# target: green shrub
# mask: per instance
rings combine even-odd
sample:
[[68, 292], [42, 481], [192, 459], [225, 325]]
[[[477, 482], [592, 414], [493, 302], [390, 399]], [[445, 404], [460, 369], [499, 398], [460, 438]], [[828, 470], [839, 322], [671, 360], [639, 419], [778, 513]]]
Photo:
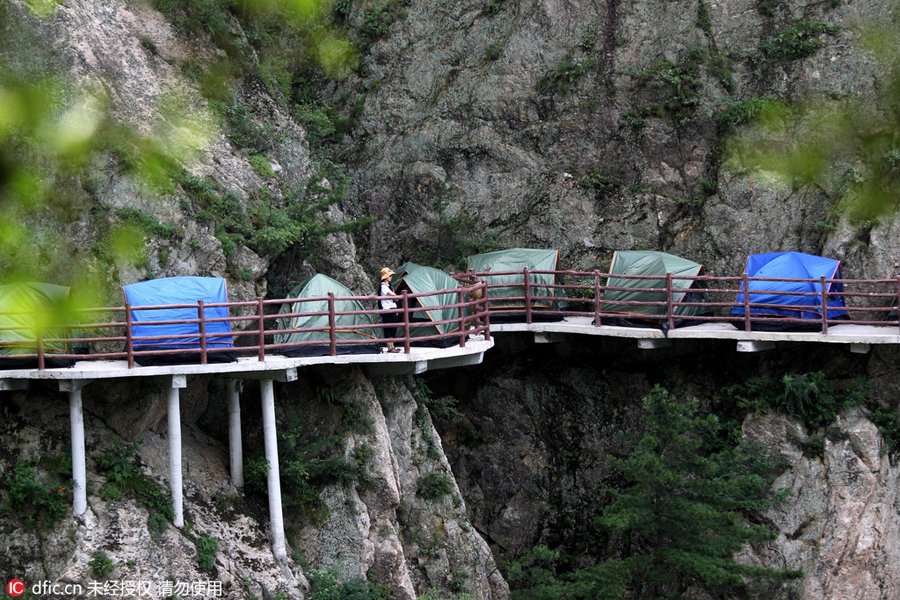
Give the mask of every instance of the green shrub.
[[699, 73], [700, 60], [706, 54], [701, 48], [695, 47], [688, 50], [676, 64], [664, 58], [656, 60], [643, 70], [633, 74], [638, 88], [646, 93], [649, 104], [641, 110], [641, 114], [661, 116], [667, 113], [677, 123], [690, 114], [699, 103], [701, 88]]
[[387, 600], [391, 594], [390, 588], [373, 584], [361, 578], [356, 577], [341, 581], [334, 572], [319, 570], [314, 570], [307, 573], [310, 584], [310, 600]]
[[143, 440], [139, 438], [130, 444], [126, 444], [119, 439], [115, 440], [112, 446], [101, 451], [97, 459], [98, 468], [105, 476], [107, 481], [101, 489], [101, 496], [110, 499], [120, 499], [126, 495], [130, 495], [150, 509], [151, 515], [158, 514], [171, 521], [175, 518], [169, 488], [158, 483], [142, 471], [138, 465], [137, 452]]
[[735, 126], [751, 122], [770, 111], [775, 109], [781, 105], [778, 102], [764, 98], [757, 98], [759, 97], [742, 100], [737, 100], [729, 98], [725, 100], [725, 108], [716, 113], [715, 117], [718, 123], [725, 125]]
[[502, 54], [503, 48], [502, 42], [494, 42], [486, 48], [484, 56], [486, 60], [492, 62], [500, 58]]
[[773, 407], [780, 412], [815, 427], [823, 426], [831, 423], [837, 416], [840, 406], [835, 395], [835, 390], [833, 384], [827, 380], [823, 372], [813, 372], [804, 374], [788, 374], [783, 377], [783, 393], [773, 399]]
[[447, 475], [434, 472], [429, 472], [418, 479], [416, 495], [426, 500], [438, 500], [450, 494], [453, 490], [453, 478]]
[[253, 155], [249, 157], [248, 161], [256, 174], [265, 179], [274, 179], [276, 175], [269, 160], [264, 155]]
[[895, 453], [900, 449], [900, 414], [898, 414], [897, 409], [886, 409], [878, 405], [870, 406], [867, 416], [878, 428], [884, 439], [888, 452]]
[[313, 146], [333, 136], [337, 131], [337, 126], [334, 118], [330, 113], [329, 107], [318, 106], [310, 103], [306, 104], [296, 105], [294, 109], [294, 115], [305, 127], [307, 135], [307, 139], [312, 147]]
[[553, 94], [568, 92], [582, 77], [596, 67], [597, 62], [594, 57], [586, 57], [579, 59], [568, 57], [558, 63], [554, 69], [540, 78], [537, 83], [537, 90], [542, 93]]
[[762, 56], [770, 60], [785, 62], [805, 58], [813, 55], [822, 47], [823, 43], [819, 36], [823, 34], [834, 36], [837, 32], [838, 28], [825, 23], [808, 20], [803, 20], [791, 26], [784, 28], [776, 32], [762, 42], [759, 49]]
[[154, 237], [169, 239], [175, 237], [179, 232], [177, 227], [163, 223], [154, 217], [146, 214], [137, 209], [129, 207], [116, 209], [116, 213], [124, 222], [135, 226]]
[[194, 541], [195, 548], [197, 552], [198, 565], [202, 571], [212, 571], [215, 564], [215, 556], [218, 549], [218, 542], [217, 538], [210, 536], [199, 536]]
[[151, 536], [151, 539], [156, 540], [164, 533], [168, 526], [168, 522], [162, 514], [158, 513], [152, 513], [148, 519], [148, 530]]
[[262, 121], [252, 113], [251, 108], [241, 105], [233, 105], [226, 108], [225, 117], [226, 131], [231, 142], [238, 148], [251, 154], [265, 154], [277, 143], [283, 140], [273, 124]]
[[97, 550], [93, 552], [92, 557], [88, 564], [94, 576], [100, 579], [106, 579], [115, 570], [115, 566], [113, 562], [103, 550]]
[[56, 475], [50, 479], [38, 473], [36, 465], [19, 460], [5, 478], [7, 497], [6, 503], [11, 510], [23, 516], [27, 524], [35, 524], [40, 523], [51, 526], [64, 517], [68, 510], [68, 498], [67, 487], [74, 485], [71, 480], [63, 480]]

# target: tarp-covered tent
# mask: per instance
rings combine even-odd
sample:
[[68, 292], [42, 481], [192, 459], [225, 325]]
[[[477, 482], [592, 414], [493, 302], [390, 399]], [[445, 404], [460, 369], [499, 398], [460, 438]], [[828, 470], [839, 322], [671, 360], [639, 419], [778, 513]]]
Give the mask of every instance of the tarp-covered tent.
[[[691, 317], [713, 315], [710, 307], [684, 304], [710, 301], [707, 294], [689, 290], [696, 283], [692, 280], [679, 277], [696, 277], [702, 269], [702, 265], [688, 259], [658, 251], [615, 251], [611, 265], [607, 285], [611, 287], [640, 288], [633, 290], [606, 290], [602, 307], [603, 313], [619, 313], [623, 315], [624, 325], [653, 325], [663, 327], [667, 326], [667, 321], [660, 319], [646, 319], [645, 316], [666, 315], [666, 291], [657, 291], [666, 287], [666, 276], [669, 272], [673, 275], [672, 285], [677, 291], [673, 292], [674, 312], [678, 318], [675, 325], [680, 326], [697, 323]], [[621, 302], [661, 302], [661, 305], [628, 305]], [[627, 276], [655, 277], [651, 279], [636, 278]]]
[[38, 282], [20, 282], [0, 286], [0, 369], [33, 368], [39, 364], [37, 358], [24, 358], [20, 355], [36, 355], [38, 351], [37, 341], [39, 336], [43, 341], [43, 351], [45, 355], [45, 366], [55, 368], [72, 366], [74, 360], [55, 357], [52, 355], [69, 353], [68, 344], [65, 340], [69, 331], [67, 306], [70, 292], [70, 287]]
[[[524, 309], [524, 278], [522, 273], [526, 266], [529, 270], [548, 271], [556, 270], [559, 254], [558, 250], [514, 248], [505, 250], [470, 256], [468, 260], [468, 270], [480, 274], [478, 279], [484, 279], [489, 286], [488, 293], [488, 306], [492, 310]], [[565, 309], [565, 302], [562, 298], [561, 290], [547, 286], [557, 284], [555, 275], [533, 273], [529, 276], [532, 296], [550, 297], [554, 300], [532, 300], [532, 309], [537, 310]], [[510, 275], [491, 275], [484, 272], [505, 272], [516, 271]], [[514, 297], [509, 300], [500, 300], [505, 297]], [[562, 317], [549, 317], [557, 319]]]
[[[456, 308], [439, 308], [445, 306], [459, 303], [459, 294], [451, 292], [410, 299], [410, 309], [423, 308], [428, 310], [417, 310], [412, 313], [412, 322], [417, 324], [410, 327], [410, 337], [421, 337], [442, 334], [448, 334], [459, 330], [458, 322], [435, 325], [434, 323], [450, 319], [458, 319], [460, 311]], [[396, 273], [392, 279], [392, 286], [397, 294], [401, 294], [404, 290], [412, 294], [455, 289], [459, 286], [458, 281], [439, 269], [407, 262], [396, 269]], [[447, 338], [442, 340], [435, 340], [423, 343], [429, 345], [444, 346], [457, 344], [459, 339]]]
[[[297, 344], [305, 342], [317, 342], [311, 345], [300, 345], [279, 349], [277, 353], [293, 357], [330, 355], [328, 304], [327, 295], [332, 292], [336, 297], [350, 297], [355, 295], [346, 286], [325, 275], [317, 274], [295, 287], [289, 294], [289, 298], [297, 301], [283, 305], [279, 313], [325, 313], [320, 315], [285, 317], [277, 320], [279, 330], [291, 329], [296, 331], [274, 335], [275, 344]], [[354, 354], [381, 353], [381, 348], [375, 340], [382, 330], [370, 328], [375, 322], [374, 315], [359, 300], [335, 300], [335, 312], [354, 312], [358, 314], [336, 314], [336, 326], [337, 354]], [[361, 341], [366, 343], [342, 345], [341, 341]], [[318, 331], [297, 331], [310, 328], [326, 328]], [[318, 300], [299, 301], [306, 298], [322, 298]]]
[[[808, 321], [822, 321], [822, 291], [821, 277], [831, 280], [841, 279], [840, 261], [828, 258], [796, 252], [776, 252], [748, 256], [745, 272], [752, 278], [775, 278], [816, 280], [812, 281], [766, 281], [750, 280], [749, 303], [773, 306], [750, 306], [750, 316], [802, 319]], [[847, 312], [840, 309], [845, 305], [842, 297], [831, 294], [844, 291], [840, 281], [826, 283], [827, 319], [846, 318]], [[752, 323], [753, 329], [819, 329], [821, 324], [785, 323], [770, 323]], [[744, 293], [738, 293], [736, 300], [736, 306], [730, 311], [733, 316], [744, 316]], [[796, 293], [807, 293], [810, 295], [800, 295]]]
[[[156, 339], [134, 339], [133, 348], [138, 353], [166, 350], [200, 350], [200, 323], [165, 324], [160, 321], [193, 320], [199, 319], [198, 301], [203, 300], [205, 304], [224, 303], [228, 302], [225, 278], [183, 276], [150, 280], [123, 286], [125, 301], [130, 304], [134, 338], [151, 337]], [[233, 349], [230, 321], [209, 321], [229, 317], [228, 307], [204, 307], [203, 312], [205, 321], [207, 362], [234, 362], [236, 358]], [[182, 354], [150, 356], [138, 354], [134, 359], [138, 364], [145, 365], [194, 363], [200, 360], [199, 352]], [[140, 307], [188, 304], [192, 307], [140, 310]]]

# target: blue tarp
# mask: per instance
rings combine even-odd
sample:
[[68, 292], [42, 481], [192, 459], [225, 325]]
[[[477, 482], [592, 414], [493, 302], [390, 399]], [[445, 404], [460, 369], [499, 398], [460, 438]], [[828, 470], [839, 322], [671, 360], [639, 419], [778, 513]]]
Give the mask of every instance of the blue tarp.
[[[768, 307], [750, 307], [750, 315], [775, 316], [822, 320], [822, 284], [819, 280], [824, 276], [827, 280], [841, 280], [840, 261], [833, 259], [796, 252], [777, 252], [749, 256], [745, 271], [750, 277], [761, 278], [813, 279], [818, 281], [784, 281], [750, 281], [749, 301], [754, 304], [781, 305]], [[840, 281], [832, 281], [825, 284], [829, 319], [846, 316], [846, 312], [838, 309], [845, 306], [843, 297], [830, 295], [844, 290]], [[731, 315], [744, 315], [744, 293], [739, 293], [736, 300], [737, 306], [732, 309]], [[791, 295], [783, 292], [802, 292], [814, 295]]]
[[[154, 324], [163, 321], [197, 319], [199, 315], [196, 306], [199, 300], [209, 303], [227, 303], [226, 282], [224, 278], [186, 276], [156, 279], [123, 286], [126, 302], [130, 303], [134, 337], [151, 336], [159, 338], [154, 340], [134, 340], [134, 350], [189, 349], [199, 349], [199, 323], [171, 324]], [[210, 322], [208, 320], [229, 317], [227, 307], [204, 307], [205, 328], [207, 335], [207, 348], [233, 348], [232, 336], [213, 335], [231, 332], [230, 321]], [[149, 310], [139, 310], [135, 307], [191, 304], [195, 307]], [[188, 335], [184, 338], [176, 338], [175, 335]]]

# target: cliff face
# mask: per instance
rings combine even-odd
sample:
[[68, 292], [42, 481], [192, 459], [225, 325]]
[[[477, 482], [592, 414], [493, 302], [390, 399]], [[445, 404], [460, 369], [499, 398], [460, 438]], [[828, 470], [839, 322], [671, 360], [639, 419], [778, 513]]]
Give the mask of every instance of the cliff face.
[[[778, 380], [786, 374], [821, 370], [833, 381], [867, 378], [877, 399], [897, 410], [898, 379], [888, 366], [898, 359], [896, 349], [880, 349], [863, 358], [841, 350], [801, 346], [752, 355], [736, 353], [732, 344], [706, 343], [642, 352], [623, 340], [596, 341], [572, 339], [556, 344], [533, 344], [528, 335], [502, 335], [482, 366], [470, 370], [465, 377], [457, 373], [431, 373], [432, 388], [439, 394], [448, 393], [459, 399], [465, 421], [438, 420], [438, 428], [474, 525], [503, 560], [515, 560], [539, 544], [567, 552], [590, 565], [591, 556], [617, 552], [608, 538], [592, 523], [607, 501], [599, 490], [616, 478], [609, 456], [622, 456], [630, 435], [643, 430], [640, 399], [656, 384], [698, 398], [711, 407], [724, 389], [754, 376]], [[778, 534], [776, 539], [746, 548], [739, 559], [762, 566], [803, 570], [803, 578], [793, 587], [799, 598], [891, 598], [897, 590], [897, 491], [900, 484], [895, 459], [878, 429], [859, 408], [848, 408], [832, 423], [817, 430], [775, 413], [744, 416], [742, 428], [745, 441], [761, 444], [785, 458], [787, 466], [771, 487], [786, 493], [786, 501], [760, 515]]]
[[[359, 77], [322, 88], [322, 97], [342, 107], [364, 96], [363, 111], [349, 135], [329, 149], [349, 168], [351, 195], [328, 219], [374, 215], [380, 219], [358, 239], [339, 233], [324, 238], [317, 268], [361, 291], [371, 289], [364, 266], [447, 258], [491, 244], [560, 247], [566, 268], [597, 268], [614, 249], [656, 248], [690, 256], [720, 274], [738, 274], [748, 252], [795, 249], [843, 258], [845, 276], [896, 277], [900, 224], [894, 214], [862, 225], [834, 211], [836, 195], [828, 189], [796, 188], [723, 167], [726, 136], [732, 132], [715, 117], [734, 98], [872, 97], [884, 73], [857, 44], [856, 21], [888, 18], [888, 2], [778, 4], [765, 13], [758, 2], [478, 2], [409, 3], [363, 56]], [[601, 507], [593, 486], [611, 474], [606, 455], [618, 451], [617, 434], [641, 429], [639, 399], [656, 382], [702, 397], [745, 376], [823, 369], [836, 378], [868, 375], [880, 403], [897, 408], [896, 351], [877, 350], [865, 359], [819, 349], [806, 356], [791, 350], [750, 358], [723, 347], [684, 346], [644, 356], [614, 341], [536, 346], [522, 336], [500, 342], [484, 366], [427, 375], [436, 392], [453, 394], [472, 430], [445, 419], [434, 425], [415, 380], [368, 377], [354, 369], [317, 370], [277, 389], [279, 426], [287, 429], [303, 417], [308, 440], [332, 439], [331, 450], [356, 470], [318, 482], [319, 504], [291, 504], [285, 514], [292, 564], [279, 565], [268, 548], [266, 503], [229, 485], [220, 382], [194, 378], [183, 396], [187, 529], [150, 534], [151, 513], [141, 501], [102, 498], [97, 455], [117, 438], [143, 437], [141, 465], [158, 483], [167, 479], [163, 392], [147, 384], [92, 385], [85, 389], [91, 493], [85, 519], [63, 518], [55, 528], [30, 528], [19, 514], [0, 513], [4, 572], [27, 579], [83, 583], [98, 578], [89, 561], [99, 548], [116, 563], [111, 578], [162, 581], [222, 581], [225, 597], [308, 595], [307, 573], [331, 569], [389, 587], [395, 598], [414, 598], [430, 589], [492, 600], [509, 596], [497, 563], [540, 543], [563, 545], [576, 554], [591, 544], [578, 528]], [[782, 451], [792, 464], [776, 485], [792, 489], [791, 501], [766, 516], [781, 533], [769, 550], [747, 549], [745, 560], [803, 570], [802, 598], [897, 596], [897, 473], [875, 428], [860, 412], [843, 413], [821, 456], [805, 458], [797, 443], [811, 432], [780, 418], [746, 419], [745, 435]], [[197, 81], [185, 75], [188, 62], [209, 69], [222, 53], [203, 40], [186, 40], [144, 3], [69, 0], [38, 28], [46, 46], [80, 85], [98, 84], [107, 91], [114, 117], [144, 132], [179, 125], [164, 109], [173, 97], [200, 119], [210, 118]], [[103, 276], [123, 284], [151, 276], [199, 274], [229, 277], [231, 300], [246, 300], [265, 294], [271, 260], [241, 245], [228, 256], [212, 223], [204, 222], [182, 188], [161, 196], [111, 169], [101, 169], [89, 193], [107, 209], [134, 208], [182, 231], [167, 240], [148, 236], [149, 260], [141, 266], [118, 264]], [[234, 100], [279, 132], [266, 156], [276, 178], [263, 178], [224, 132], [213, 135], [187, 171], [235, 192], [247, 208], [262, 191], [280, 199], [284, 189], [304, 185], [313, 170], [305, 130], [256, 81], [239, 79]], [[67, 417], [56, 391], [38, 387], [27, 394], [3, 392], [2, 478], [21, 460], [66, 452]], [[760, 60], [760, 48], [771, 36], [804, 20], [836, 25], [819, 51], [801, 60]], [[89, 248], [104, 217], [85, 213], [69, 233]], [[255, 389], [244, 389], [248, 448], [258, 441]], [[202, 536], [219, 540], [212, 570], [200, 569], [195, 541]], [[301, 255], [283, 269], [295, 280], [314, 270]], [[359, 27], [378, 6], [360, 3], [348, 16]]]
[[[461, 238], [478, 243], [495, 238], [504, 246], [560, 247], [567, 268], [593, 268], [614, 250], [646, 247], [686, 255], [723, 274], [739, 274], [748, 253], [791, 249], [833, 255], [845, 260], [845, 272], [876, 277], [896, 275], [897, 224], [892, 214], [871, 225], [851, 223], [832, 211], [838, 196], [826, 186], [794, 189], [777, 184], [773, 177], [724, 168], [726, 138], [735, 132], [716, 117], [735, 102], [764, 98], [796, 100], [803, 98], [873, 99], [884, 74], [860, 44], [860, 28], [886, 18], [892, 3], [778, 3], [774, 8], [752, 0], [669, 2], [485, 2], [474, 0], [447, 7], [433, 3], [412, 3], [364, 59], [361, 78], [335, 88], [332, 101], [347, 93], [365, 97], [364, 110], [341, 155], [351, 166], [359, 210], [380, 216], [365, 247], [373, 260], [428, 256], [449, 219], [461, 216]], [[796, 28], [804, 22], [831, 25], [833, 32], [807, 35], [823, 46], [802, 60], [772, 49], [772, 39], [802, 39]], [[365, 5], [351, 15], [360, 21], [374, 8]], [[433, 202], [439, 197], [450, 204], [438, 211]], [[455, 196], [438, 195], [447, 186], [455, 190]], [[858, 235], [870, 226], [873, 236]]]

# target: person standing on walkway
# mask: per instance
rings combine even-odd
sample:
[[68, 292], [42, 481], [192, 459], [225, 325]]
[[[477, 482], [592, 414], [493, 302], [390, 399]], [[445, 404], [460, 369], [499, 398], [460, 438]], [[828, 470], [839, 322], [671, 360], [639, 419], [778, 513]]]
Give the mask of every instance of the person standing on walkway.
[[[397, 304], [393, 297], [397, 296], [392, 287], [390, 282], [392, 276], [396, 273], [391, 269], [386, 267], [381, 269], [380, 281], [378, 291], [380, 306], [382, 310], [392, 310], [397, 308]], [[381, 315], [383, 323], [388, 324], [398, 323], [400, 320], [400, 315], [396, 313], [384, 313]], [[386, 338], [391, 338], [396, 337], [397, 326], [392, 326], [383, 328], [383, 333]], [[400, 348], [395, 348], [393, 341], [387, 341], [387, 351], [393, 353], [400, 352]]]

